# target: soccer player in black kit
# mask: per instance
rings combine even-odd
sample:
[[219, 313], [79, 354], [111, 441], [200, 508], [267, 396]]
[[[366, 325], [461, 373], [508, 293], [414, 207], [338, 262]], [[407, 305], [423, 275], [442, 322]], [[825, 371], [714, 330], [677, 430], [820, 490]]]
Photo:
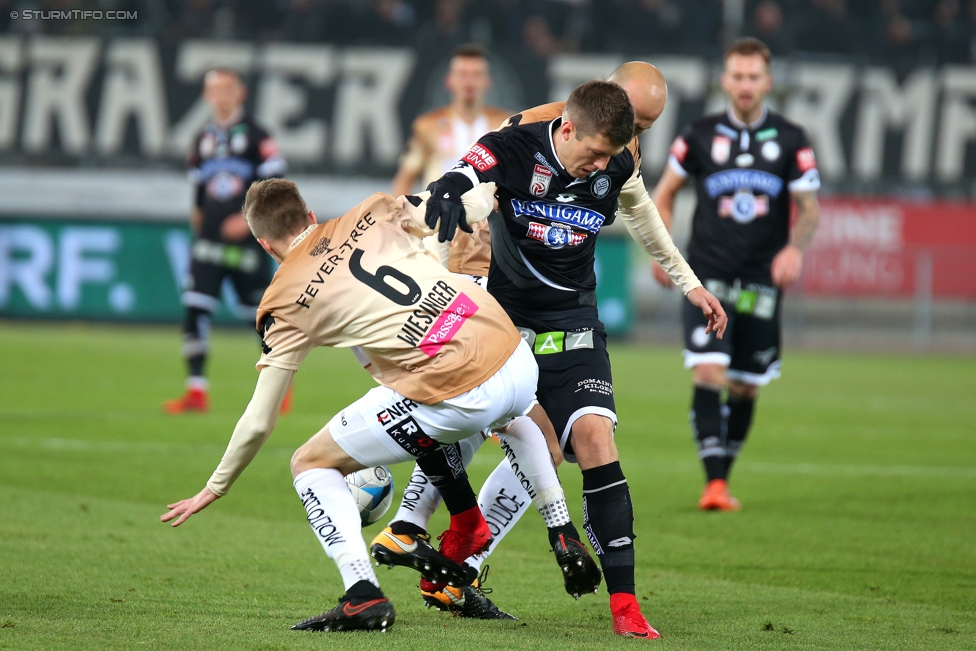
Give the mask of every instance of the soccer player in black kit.
[[[492, 258], [487, 289], [497, 299], [534, 350], [540, 370], [538, 398], [560, 436], [566, 460], [579, 462], [583, 476], [585, 530], [600, 560], [610, 596], [614, 633], [643, 638], [660, 637], [642, 615], [635, 596], [633, 506], [612, 438], [616, 420], [611, 372], [604, 329], [598, 315], [595, 296], [594, 247], [600, 228], [613, 220], [621, 187], [634, 175], [640, 159], [636, 145], [628, 149], [634, 134], [634, 112], [625, 91], [614, 82], [592, 81], [579, 86], [569, 97], [561, 118], [521, 126], [516, 115], [510, 127], [484, 135], [452, 170], [430, 185], [427, 224], [441, 223], [441, 240], [452, 239], [455, 225], [466, 229], [459, 197], [478, 182], [496, 182], [500, 213], [491, 215]], [[725, 317], [715, 298], [699, 286], [687, 296], [706, 316], [709, 330], [724, 331]], [[566, 540], [563, 544], [582, 545], [578, 540]]]
[[213, 118], [196, 137], [188, 158], [189, 176], [194, 185], [194, 206], [191, 216], [191, 227], [195, 238], [191, 250], [191, 264], [182, 299], [185, 310], [182, 351], [188, 368], [185, 393], [179, 398], [165, 402], [164, 409], [169, 413], [202, 412], [208, 409], [208, 384], [204, 372], [209, 346], [209, 335], [212, 313], [220, 303], [221, 287], [225, 278], [230, 278], [242, 308], [253, 315], [271, 278], [270, 262], [252, 235], [241, 211], [246, 192], [254, 180], [282, 176], [287, 166], [275, 142], [266, 131], [244, 113], [245, 86], [236, 72], [229, 69], [214, 69], [206, 74], [203, 97], [213, 110]]
[[[729, 494], [727, 479], [751, 426], [758, 389], [780, 375], [781, 291], [795, 282], [801, 273], [803, 252], [813, 240], [819, 213], [816, 191], [821, 187], [814, 155], [803, 129], [765, 107], [764, 98], [771, 88], [770, 49], [754, 38], [736, 40], [726, 53], [722, 85], [731, 102], [726, 112], [706, 116], [690, 124], [672, 145], [668, 165], [652, 196], [667, 227], [671, 223], [673, 198], [688, 176], [694, 176], [697, 200], [688, 252], [688, 262], [706, 287], [721, 300], [729, 316], [728, 334], [721, 341], [709, 334], [699, 313], [684, 308], [685, 367], [693, 369], [694, 385], [691, 420], [707, 483], [699, 502], [700, 510], [738, 510], [741, 504]], [[660, 284], [670, 286], [672, 281], [658, 268], [653, 271]], [[790, 228], [791, 197], [797, 208], [797, 222]]]

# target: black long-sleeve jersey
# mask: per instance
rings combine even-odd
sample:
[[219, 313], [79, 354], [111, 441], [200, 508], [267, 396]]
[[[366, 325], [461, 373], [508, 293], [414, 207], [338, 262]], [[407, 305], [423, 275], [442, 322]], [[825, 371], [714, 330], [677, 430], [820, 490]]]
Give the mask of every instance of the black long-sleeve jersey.
[[520, 325], [547, 330], [603, 329], [596, 308], [594, 256], [596, 240], [601, 228], [613, 221], [621, 188], [640, 166], [640, 149], [635, 145], [612, 157], [606, 169], [579, 180], [569, 175], [554, 152], [553, 135], [563, 118], [520, 126], [516, 115], [511, 126], [485, 135], [466, 153], [455, 169], [484, 182], [496, 182], [500, 213], [490, 215], [492, 256], [488, 279], [488, 290]]
[[813, 151], [802, 128], [779, 115], [765, 110], [760, 119], [749, 125], [743, 124], [728, 112], [709, 115], [691, 123], [672, 144], [668, 165], [681, 176], [694, 175], [697, 199], [688, 251], [688, 262], [700, 279], [712, 278], [728, 281], [739, 279], [771, 285], [770, 270], [772, 259], [788, 243], [790, 224], [790, 192], [816, 191], [821, 185]]
[[[223, 243], [219, 228], [225, 218], [241, 210], [246, 193], [252, 182], [256, 180], [282, 176], [286, 170], [286, 163], [270, 134], [247, 115], [227, 125], [208, 123], [196, 137], [188, 158], [189, 176], [195, 184], [195, 205], [204, 213], [199, 238], [210, 242]], [[258, 246], [254, 238], [248, 238], [247, 243]]]

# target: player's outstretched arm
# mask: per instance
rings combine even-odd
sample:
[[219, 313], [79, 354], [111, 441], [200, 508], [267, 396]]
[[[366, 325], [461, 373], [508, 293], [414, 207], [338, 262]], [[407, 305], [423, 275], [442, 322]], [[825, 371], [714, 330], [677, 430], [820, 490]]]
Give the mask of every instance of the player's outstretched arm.
[[192, 515], [204, 509], [211, 503], [220, 498], [209, 489], [206, 486], [202, 491], [192, 498], [185, 499], [175, 503], [167, 505], [169, 511], [160, 517], [162, 522], [168, 522], [174, 518], [178, 518], [171, 526], [176, 527], [183, 523]]
[[161, 516], [162, 523], [175, 519], [171, 526], [176, 527], [226, 493], [240, 474], [252, 460], [274, 429], [281, 404], [294, 376], [294, 371], [273, 367], [264, 367], [260, 373], [254, 394], [238, 423], [220, 463], [204, 489], [195, 496], [167, 505], [169, 511]]
[[728, 323], [728, 317], [720, 301], [713, 295], [702, 287], [698, 287], [687, 293], [687, 298], [692, 305], [701, 309], [704, 315], [709, 320], [705, 330], [706, 334], [714, 332], [718, 339], [722, 339]]

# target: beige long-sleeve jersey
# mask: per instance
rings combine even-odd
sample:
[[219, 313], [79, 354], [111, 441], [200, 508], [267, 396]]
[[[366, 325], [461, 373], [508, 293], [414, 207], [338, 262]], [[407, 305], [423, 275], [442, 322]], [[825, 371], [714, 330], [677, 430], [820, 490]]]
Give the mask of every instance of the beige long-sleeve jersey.
[[[312, 348], [322, 346], [354, 348], [376, 381], [419, 403], [432, 404], [461, 394], [488, 380], [508, 359], [522, 339], [503, 309], [481, 287], [449, 272], [424, 249], [420, 238], [432, 233], [424, 223], [425, 195], [395, 198], [377, 193], [336, 220], [312, 226], [295, 238], [258, 308], [257, 325], [263, 339], [263, 352], [256, 366], [261, 370], [253, 397], [237, 425], [222, 460], [207, 485], [214, 494], [223, 496], [256, 454], [274, 428], [282, 400], [297, 369]], [[463, 197], [473, 223], [485, 219], [493, 204], [493, 184], [477, 187]]]

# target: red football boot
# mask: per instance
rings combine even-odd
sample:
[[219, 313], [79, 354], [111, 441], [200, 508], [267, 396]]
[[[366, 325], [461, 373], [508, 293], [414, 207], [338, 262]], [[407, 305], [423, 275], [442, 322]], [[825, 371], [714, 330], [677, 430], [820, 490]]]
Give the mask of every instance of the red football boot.
[[458, 563], [462, 563], [471, 556], [482, 552], [489, 546], [493, 539], [492, 534], [478, 506], [474, 506], [460, 514], [452, 515], [450, 527], [437, 538], [441, 541], [439, 552], [446, 557]]
[[615, 593], [610, 595], [610, 604], [613, 622], [613, 634], [629, 637], [648, 639], [661, 639], [661, 634], [649, 624], [641, 612], [636, 597], [628, 593]]
[[202, 413], [208, 411], [209, 407], [208, 393], [206, 389], [196, 388], [187, 388], [186, 392], [179, 398], [166, 401], [163, 406], [165, 412], [169, 414], [198, 413]]
[[740, 510], [741, 506], [740, 502], [729, 494], [727, 481], [723, 479], [715, 479], [708, 482], [698, 503], [698, 509], [703, 510], [734, 511]]

